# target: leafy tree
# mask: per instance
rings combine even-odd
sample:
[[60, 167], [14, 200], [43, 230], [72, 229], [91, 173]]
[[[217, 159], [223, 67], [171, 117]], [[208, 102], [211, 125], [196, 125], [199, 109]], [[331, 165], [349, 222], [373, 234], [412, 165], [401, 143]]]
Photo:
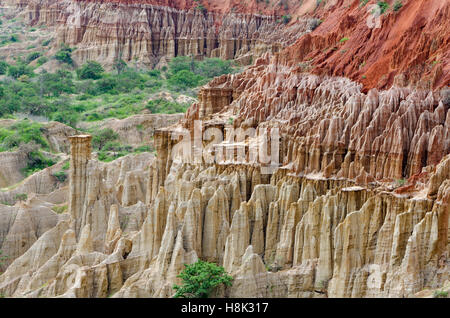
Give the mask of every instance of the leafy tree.
[[91, 79], [96, 80], [101, 78], [104, 71], [103, 67], [97, 62], [93, 61], [87, 61], [81, 68], [77, 70], [77, 74], [80, 80], [81, 79]]
[[117, 82], [118, 82], [116, 78], [110, 77], [107, 77], [100, 79], [96, 82], [97, 90], [98, 93], [114, 93], [114, 91], [118, 84]]
[[61, 49], [55, 54], [54, 58], [59, 61], [66, 64], [73, 65], [73, 60], [71, 56], [73, 49], [65, 45], [63, 45]]
[[106, 128], [101, 130], [93, 136], [92, 140], [93, 146], [97, 149], [102, 150], [105, 145], [109, 142], [111, 142], [117, 140], [119, 136], [116, 132], [115, 132], [110, 128]]
[[4, 61], [0, 61], [0, 75], [6, 74], [9, 64]]
[[40, 89], [40, 93], [41, 95], [57, 97], [64, 93], [70, 94], [75, 92], [75, 87], [72, 79], [73, 77], [71, 72], [64, 70], [59, 70], [54, 73], [49, 73], [45, 71], [41, 72], [39, 77]]
[[183, 283], [180, 287], [176, 284], [172, 287], [177, 291], [173, 298], [207, 298], [214, 289], [219, 285], [224, 284], [227, 286], [231, 286], [233, 278], [225, 272], [224, 268], [213, 263], [198, 260], [195, 264], [185, 264], [185, 268], [177, 277], [181, 278]]
[[32, 71], [31, 68], [30, 68], [21, 62], [19, 62], [15, 65], [9, 65], [7, 73], [8, 73], [8, 75], [16, 79], [18, 79], [20, 76], [25, 75], [31, 76], [32, 75]]
[[118, 72], [116, 73], [120, 74], [125, 70], [127, 66], [126, 62], [121, 59], [117, 59], [119, 60], [116, 60], [114, 64], [114, 69]]

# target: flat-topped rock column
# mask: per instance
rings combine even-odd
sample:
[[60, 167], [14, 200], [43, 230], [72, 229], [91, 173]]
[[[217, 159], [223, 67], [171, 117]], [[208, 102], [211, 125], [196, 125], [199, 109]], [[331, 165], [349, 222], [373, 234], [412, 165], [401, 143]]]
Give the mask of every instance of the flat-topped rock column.
[[70, 175], [69, 212], [74, 221], [76, 235], [79, 236], [81, 230], [82, 214], [82, 210], [86, 195], [87, 173], [87, 165], [91, 157], [91, 145], [92, 135], [76, 135], [69, 137], [71, 145], [70, 170]]

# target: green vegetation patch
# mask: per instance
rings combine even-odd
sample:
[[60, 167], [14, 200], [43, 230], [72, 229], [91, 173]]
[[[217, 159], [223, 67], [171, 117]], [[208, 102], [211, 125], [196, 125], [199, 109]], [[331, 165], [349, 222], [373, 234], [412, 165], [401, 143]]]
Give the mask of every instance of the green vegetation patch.
[[182, 285], [174, 285], [173, 288], [176, 292], [173, 298], [208, 298], [213, 290], [220, 285], [231, 286], [233, 278], [227, 274], [224, 268], [213, 263], [198, 260], [196, 263], [190, 264], [185, 264], [185, 268], [177, 277], [181, 278], [182, 282]]

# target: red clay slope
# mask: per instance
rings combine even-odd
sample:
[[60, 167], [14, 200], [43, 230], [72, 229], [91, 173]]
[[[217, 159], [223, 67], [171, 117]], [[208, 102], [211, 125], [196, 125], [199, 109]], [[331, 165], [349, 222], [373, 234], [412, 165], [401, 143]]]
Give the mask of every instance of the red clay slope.
[[[382, 89], [390, 87], [394, 82], [401, 86], [412, 84], [420, 87], [438, 89], [449, 85], [450, 79], [450, 1], [434, 0], [403, 0], [403, 7], [395, 13], [392, 8], [395, 1], [389, 1], [390, 7], [388, 11], [381, 16], [381, 28], [368, 28], [367, 19], [371, 14], [369, 8], [378, 1], [371, 1], [364, 7], [360, 6], [360, 1], [352, 1], [338, 0], [334, 5], [316, 13], [324, 21], [315, 31], [302, 37], [293, 45], [280, 54], [280, 61], [292, 65], [308, 61], [311, 66], [309, 70], [314, 73], [348, 77], [364, 84], [364, 91], [376, 87]], [[349, 6], [343, 5], [350, 2]]]

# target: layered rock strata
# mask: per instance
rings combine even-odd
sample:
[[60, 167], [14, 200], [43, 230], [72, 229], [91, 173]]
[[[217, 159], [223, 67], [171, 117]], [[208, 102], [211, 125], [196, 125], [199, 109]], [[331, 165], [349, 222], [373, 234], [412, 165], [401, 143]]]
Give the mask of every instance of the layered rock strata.
[[308, 19], [287, 27], [281, 21], [281, 16], [233, 12], [205, 11], [195, 7], [179, 9], [145, 2], [125, 3], [109, 1], [78, 1], [74, 0], [56, 1], [31, 1], [24, 2], [6, 1], [11, 8], [17, 7], [24, 11], [27, 22], [33, 25], [58, 25], [57, 40], [77, 48], [73, 55], [79, 65], [88, 60], [97, 60], [109, 68], [119, 58], [132, 63], [142, 63], [148, 66], [156, 66], [160, 61], [163, 65], [169, 59], [176, 56], [217, 57], [224, 59], [240, 58], [245, 65], [251, 63], [252, 59], [266, 52], [277, 52], [284, 46], [292, 43], [300, 36], [308, 30]]

